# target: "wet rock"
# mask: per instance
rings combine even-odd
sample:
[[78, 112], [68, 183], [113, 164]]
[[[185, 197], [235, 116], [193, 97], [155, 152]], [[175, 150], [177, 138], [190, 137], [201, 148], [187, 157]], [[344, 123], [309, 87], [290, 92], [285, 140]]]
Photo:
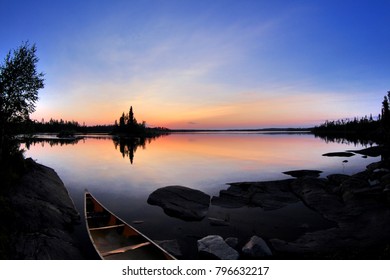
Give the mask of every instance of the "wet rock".
[[223, 207], [229, 207], [229, 202], [232, 206], [242, 205], [263, 207], [266, 210], [273, 210], [281, 208], [292, 203], [298, 202], [299, 200], [291, 191], [290, 186], [294, 179], [287, 179], [289, 180], [284, 180], [260, 182], [254, 182], [232, 183], [228, 189], [220, 191], [219, 197], [214, 197], [212, 201], [213, 205], [217, 205]]
[[315, 170], [294, 170], [292, 171], [287, 171], [282, 173], [288, 175], [289, 175], [293, 177], [298, 178], [306, 176], [315, 177], [319, 177], [322, 172], [323, 171]]
[[333, 152], [331, 153], [327, 153], [322, 155], [322, 156], [331, 157], [351, 157], [355, 155], [354, 153], [350, 152]]
[[197, 241], [198, 249], [199, 252], [203, 252], [204, 253], [209, 254], [219, 259], [224, 260], [235, 260], [239, 258], [239, 253], [231, 247], [225, 242], [221, 236], [215, 235], [209, 235]]
[[242, 252], [245, 254], [255, 258], [261, 257], [272, 256], [272, 253], [270, 249], [264, 240], [260, 237], [256, 236], [252, 236], [251, 238], [242, 249]]
[[168, 186], [155, 190], [149, 197], [147, 202], [152, 205], [156, 205], [162, 207], [167, 215], [185, 220], [202, 220], [207, 214], [210, 202], [210, 196], [198, 190], [193, 189], [182, 186]]

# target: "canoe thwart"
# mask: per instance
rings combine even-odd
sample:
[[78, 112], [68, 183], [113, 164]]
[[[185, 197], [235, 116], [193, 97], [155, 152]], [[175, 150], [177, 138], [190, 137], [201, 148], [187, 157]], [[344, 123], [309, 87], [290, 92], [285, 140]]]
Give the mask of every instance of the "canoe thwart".
[[117, 224], [119, 225], [114, 225], [99, 227], [89, 228], [90, 231], [102, 230], [116, 228], [120, 227], [124, 227], [126, 225], [124, 224]]
[[110, 255], [124, 253], [128, 251], [137, 249], [142, 247], [147, 246], [151, 244], [150, 242], [144, 242], [142, 243], [129, 246], [127, 246], [113, 250], [106, 252], [101, 253], [102, 256], [105, 257]]

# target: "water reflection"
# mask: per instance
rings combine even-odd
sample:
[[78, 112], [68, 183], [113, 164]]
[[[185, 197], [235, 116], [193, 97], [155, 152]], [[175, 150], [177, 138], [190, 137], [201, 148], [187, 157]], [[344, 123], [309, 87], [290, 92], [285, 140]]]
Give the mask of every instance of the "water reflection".
[[19, 141], [25, 145], [25, 148], [29, 150], [32, 144], [33, 145], [39, 144], [43, 147], [47, 144], [52, 147], [57, 145], [61, 146], [66, 145], [76, 145], [79, 141], [83, 139], [83, 137], [60, 138], [55, 137], [40, 136], [38, 137], [29, 137], [23, 138]]
[[116, 151], [119, 147], [120, 154], [121, 153], [123, 158], [127, 157], [128, 158], [129, 158], [131, 164], [133, 164], [134, 160], [134, 155], [138, 147], [142, 147], [144, 150], [146, 146], [146, 143], [150, 144], [150, 143], [158, 138], [163, 136], [167, 134], [158, 134], [160, 135], [156, 135], [148, 137], [113, 137], [113, 141]]
[[316, 138], [319, 138], [323, 140], [327, 143], [335, 143], [351, 145], [352, 144], [356, 146], [357, 145], [368, 146], [372, 146], [376, 144], [374, 141], [368, 139], [364, 139], [350, 136], [345, 136], [345, 137], [338, 135], [328, 135], [314, 134]]
[[[144, 221], [134, 227], [154, 240], [177, 239], [184, 248], [185, 258], [196, 258], [196, 240], [210, 234], [217, 234], [225, 237], [238, 236], [243, 242], [254, 234], [268, 238], [278, 238], [286, 240], [292, 240], [304, 232], [324, 228], [325, 221], [316, 213], [308, 209], [301, 203], [292, 203], [282, 208], [271, 205], [260, 207], [245, 206], [237, 208], [226, 207], [212, 203], [209, 208], [207, 218], [197, 222], [189, 222], [167, 216], [160, 207], [150, 205], [146, 202], [150, 194], [159, 188], [172, 185], [181, 185], [202, 191], [211, 196], [219, 196], [221, 190], [225, 190], [227, 183], [235, 182], [289, 179], [282, 172], [295, 169], [317, 169], [325, 171], [320, 176], [336, 173], [352, 174], [378, 159], [355, 156], [343, 165], [341, 158], [322, 157], [324, 153], [366, 148], [365, 146], [333, 142], [325, 142], [311, 135], [231, 134], [172, 134], [166, 137], [127, 140], [107, 136], [102, 138], [87, 136], [74, 144], [41, 145], [37, 142], [24, 145], [27, 157], [31, 157], [55, 170], [63, 181], [70, 193], [80, 213], [83, 212], [83, 195], [86, 188], [92, 193], [109, 209], [127, 222]], [[210, 223], [217, 220], [229, 221], [229, 226], [215, 226]], [[277, 198], [285, 199], [278, 193]]]

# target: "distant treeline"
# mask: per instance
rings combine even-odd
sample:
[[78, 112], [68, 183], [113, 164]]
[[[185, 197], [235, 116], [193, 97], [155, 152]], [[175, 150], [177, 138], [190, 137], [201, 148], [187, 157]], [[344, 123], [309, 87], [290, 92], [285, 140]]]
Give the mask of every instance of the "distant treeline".
[[113, 125], [103, 125], [87, 126], [76, 121], [67, 121], [62, 119], [58, 120], [52, 118], [48, 121], [28, 120], [22, 123], [18, 123], [18, 133], [26, 134], [43, 133], [58, 133], [65, 132], [66, 134], [87, 133], [103, 133], [127, 136], [144, 137], [150, 137], [159, 134], [165, 134], [169, 132], [169, 129], [162, 127], [155, 127], [151, 128], [146, 126], [146, 122], [138, 123], [134, 115], [132, 106], [131, 106], [128, 114], [122, 113], [118, 123], [117, 119]]
[[40, 122], [35, 120], [24, 123], [23, 128], [23, 133], [58, 133], [62, 132], [81, 133], [111, 133], [114, 129], [114, 125], [98, 125], [92, 126], [80, 125], [80, 123], [76, 121], [68, 121], [61, 119], [59, 120], [51, 119], [46, 122], [43, 120]]
[[381, 113], [374, 119], [372, 115], [361, 118], [347, 119], [343, 119], [335, 121], [327, 121], [311, 130], [316, 135], [322, 137], [342, 137], [352, 141], [356, 139], [371, 140], [378, 142], [388, 142], [390, 139], [390, 109], [389, 105], [390, 95], [390, 90], [387, 96], [384, 96]]

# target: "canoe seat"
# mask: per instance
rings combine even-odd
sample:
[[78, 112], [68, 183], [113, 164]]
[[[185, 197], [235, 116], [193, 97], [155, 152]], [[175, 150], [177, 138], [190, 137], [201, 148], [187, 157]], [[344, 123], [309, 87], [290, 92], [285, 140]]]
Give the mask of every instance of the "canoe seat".
[[129, 246], [122, 247], [117, 249], [106, 252], [101, 253], [102, 256], [105, 257], [109, 256], [110, 255], [123, 253], [128, 251], [133, 250], [146, 246], [151, 245], [151, 243], [149, 242], [144, 242], [142, 243]]

